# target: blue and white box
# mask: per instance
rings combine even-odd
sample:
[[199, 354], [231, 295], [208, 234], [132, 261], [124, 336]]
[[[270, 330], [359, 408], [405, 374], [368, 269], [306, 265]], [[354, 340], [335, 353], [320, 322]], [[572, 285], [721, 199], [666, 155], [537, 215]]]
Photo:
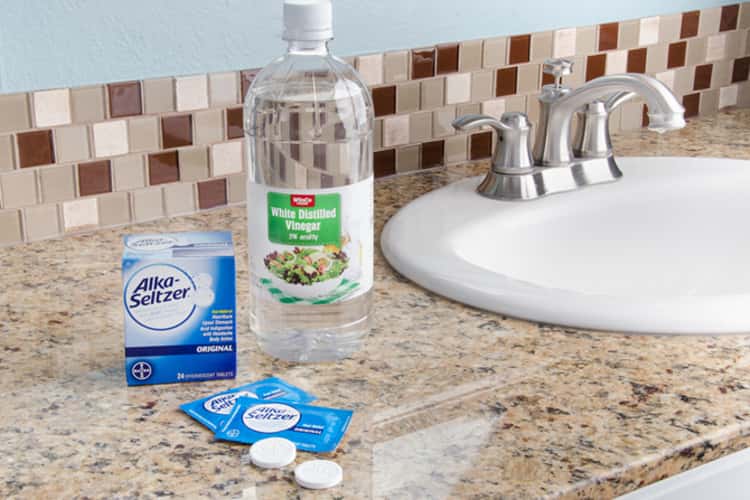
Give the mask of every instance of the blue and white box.
[[236, 374], [236, 302], [234, 249], [231, 232], [186, 232], [166, 234], [127, 235], [124, 239], [125, 247], [122, 262], [124, 315], [125, 319], [125, 366], [128, 385], [172, 383], [234, 378]]

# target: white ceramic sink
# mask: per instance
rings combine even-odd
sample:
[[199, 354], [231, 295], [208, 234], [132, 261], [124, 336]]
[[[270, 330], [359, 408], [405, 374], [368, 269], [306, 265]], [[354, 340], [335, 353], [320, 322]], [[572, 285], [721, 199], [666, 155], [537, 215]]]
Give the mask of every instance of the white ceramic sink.
[[535, 321], [591, 329], [660, 334], [716, 334], [750, 332], [750, 161], [703, 158], [617, 158], [624, 175], [619, 181], [524, 202], [505, 202], [485, 199], [474, 192], [482, 177], [468, 178], [422, 196], [399, 211], [386, 225], [380, 242], [385, 256], [397, 271], [429, 290], [472, 306]]

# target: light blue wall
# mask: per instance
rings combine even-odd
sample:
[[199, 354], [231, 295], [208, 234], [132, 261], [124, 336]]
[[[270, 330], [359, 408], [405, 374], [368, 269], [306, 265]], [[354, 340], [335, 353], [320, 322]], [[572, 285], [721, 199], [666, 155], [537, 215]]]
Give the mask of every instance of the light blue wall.
[[[281, 52], [281, 0], [2, 0], [0, 11], [0, 92], [8, 92], [142, 78], [247, 68], [263, 65]], [[729, 4], [730, 0], [486, 0], [333, 0], [336, 38], [332, 49], [338, 54], [345, 55], [429, 45], [440, 42], [537, 31], [569, 26], [577, 26]]]

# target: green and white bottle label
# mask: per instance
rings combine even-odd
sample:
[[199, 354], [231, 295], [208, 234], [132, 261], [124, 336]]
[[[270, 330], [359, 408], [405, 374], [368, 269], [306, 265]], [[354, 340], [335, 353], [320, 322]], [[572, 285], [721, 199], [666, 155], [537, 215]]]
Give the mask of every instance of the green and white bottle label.
[[250, 182], [248, 194], [250, 268], [254, 285], [264, 289], [265, 296], [282, 303], [317, 304], [329, 304], [349, 300], [371, 290], [373, 277], [373, 179], [369, 179], [354, 184], [330, 189], [298, 190], [275, 188]]

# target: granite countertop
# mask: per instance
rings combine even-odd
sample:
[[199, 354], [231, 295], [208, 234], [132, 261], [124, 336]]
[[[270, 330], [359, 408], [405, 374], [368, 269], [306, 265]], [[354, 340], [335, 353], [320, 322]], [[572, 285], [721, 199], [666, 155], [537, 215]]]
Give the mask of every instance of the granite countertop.
[[[397, 274], [376, 254], [375, 327], [363, 350], [351, 359], [335, 364], [297, 365], [277, 361], [261, 354], [248, 328], [245, 209], [233, 207], [195, 215], [5, 249], [0, 254], [3, 284], [0, 294], [0, 385], [3, 399], [0, 422], [0, 497], [177, 497], [322, 498], [611, 497], [750, 445], [750, 336], [702, 337], [653, 337], [582, 331], [530, 323], [466, 307], [422, 290]], [[126, 388], [124, 378], [120, 268], [121, 236], [127, 232], [202, 230], [232, 229], [238, 251], [239, 321], [238, 380]], [[273, 374], [317, 394], [320, 404], [355, 409], [355, 416], [346, 438], [332, 458], [344, 466], [345, 480], [340, 487], [315, 494], [295, 487], [290, 469], [264, 472], [246, 463], [247, 447], [215, 441], [211, 433], [178, 410], [179, 403]], [[691, 121], [685, 130], [661, 136], [640, 131], [617, 136], [615, 149], [620, 154], [694, 155], [750, 158], [750, 110], [738, 110]], [[402, 205], [423, 193], [485, 168], [474, 164], [385, 179], [376, 183], [377, 229]]]

